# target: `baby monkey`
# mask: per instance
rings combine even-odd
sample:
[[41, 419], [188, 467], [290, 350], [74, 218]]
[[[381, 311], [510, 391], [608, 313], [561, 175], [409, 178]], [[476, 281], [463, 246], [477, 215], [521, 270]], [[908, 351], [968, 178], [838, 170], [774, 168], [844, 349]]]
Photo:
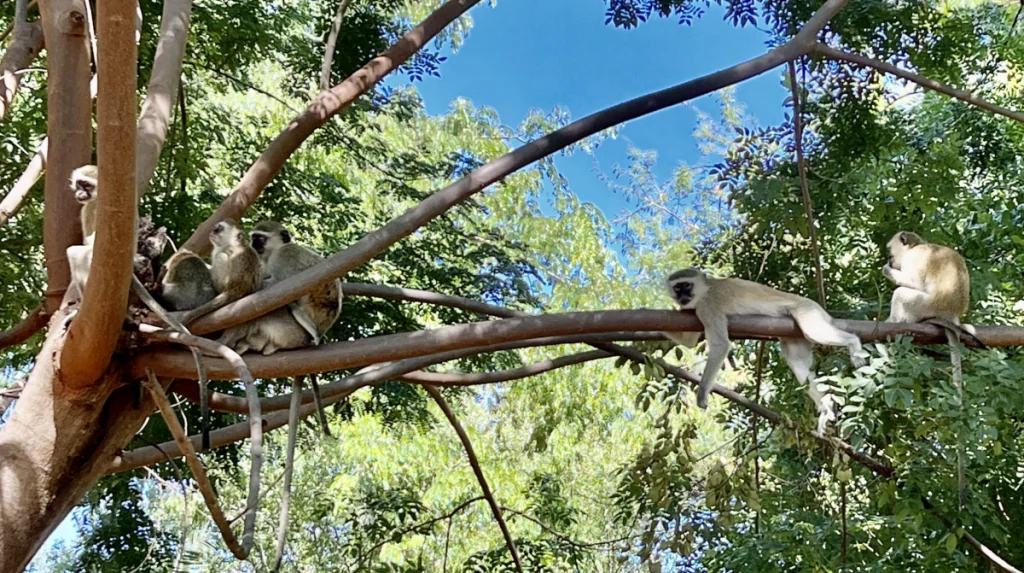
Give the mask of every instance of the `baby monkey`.
[[201, 257], [185, 249], [181, 249], [168, 259], [161, 274], [157, 295], [168, 310], [175, 311], [184, 311], [193, 310], [212, 300], [217, 294], [214, 284], [211, 271]]

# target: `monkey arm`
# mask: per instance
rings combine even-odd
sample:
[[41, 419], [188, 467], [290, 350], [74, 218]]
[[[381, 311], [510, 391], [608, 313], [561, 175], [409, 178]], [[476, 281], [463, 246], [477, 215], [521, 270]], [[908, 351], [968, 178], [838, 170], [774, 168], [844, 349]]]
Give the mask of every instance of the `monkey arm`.
[[910, 275], [900, 270], [895, 269], [886, 264], [882, 269], [883, 275], [891, 281], [898, 287], [903, 287], [915, 290], [923, 291], [923, 285], [912, 279]]
[[180, 322], [187, 325], [204, 315], [212, 312], [228, 304], [234, 300], [228, 292], [217, 294], [213, 299], [196, 308], [185, 313]]
[[704, 332], [708, 354], [706, 365], [700, 381], [697, 400], [697, 406], [703, 409], [707, 407], [707, 400], [715, 379], [728, 355], [730, 346], [727, 317], [714, 306], [705, 305], [697, 307], [696, 313], [705, 328]]

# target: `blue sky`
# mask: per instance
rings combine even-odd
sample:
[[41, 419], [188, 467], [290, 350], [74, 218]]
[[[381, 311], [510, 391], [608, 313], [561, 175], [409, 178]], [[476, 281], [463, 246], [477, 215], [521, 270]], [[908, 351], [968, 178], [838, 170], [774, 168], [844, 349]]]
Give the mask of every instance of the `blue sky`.
[[[475, 24], [461, 49], [441, 66], [441, 78], [427, 78], [417, 84], [429, 114], [442, 114], [456, 97], [467, 97], [474, 105], [495, 108], [505, 125], [516, 126], [532, 107], [548, 113], [557, 105], [568, 109], [573, 120], [623, 101], [698, 77], [766, 52], [766, 34], [749, 26], [739, 29], [722, 20], [723, 9], [714, 7], [692, 26], [681, 25], [675, 17], [657, 18], [628, 31], [604, 24], [606, 2], [595, 0], [500, 0], [495, 8], [483, 3], [470, 11]], [[621, 129], [619, 139], [603, 142], [597, 154], [601, 169], [610, 175], [614, 163], [626, 164], [627, 141], [640, 148], [658, 151], [658, 176], [666, 181], [680, 162], [696, 164], [700, 155], [692, 136], [697, 117], [693, 108], [680, 105], [630, 122]], [[581, 200], [593, 202], [612, 218], [626, 205], [595, 176], [593, 159], [582, 153], [569, 157], [557, 157], [556, 164]], [[783, 101], [787, 93], [780, 84], [782, 67], [739, 85], [736, 98], [761, 125], [777, 124], [783, 120]], [[692, 103], [703, 112], [716, 114], [718, 102], [706, 95]]]

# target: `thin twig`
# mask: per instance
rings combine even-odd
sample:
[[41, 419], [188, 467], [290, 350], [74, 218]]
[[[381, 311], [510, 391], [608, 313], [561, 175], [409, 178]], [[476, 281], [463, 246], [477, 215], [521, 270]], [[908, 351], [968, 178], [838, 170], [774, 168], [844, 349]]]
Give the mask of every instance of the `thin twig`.
[[800, 186], [806, 220], [814, 258], [816, 280], [819, 302], [823, 308], [826, 308], [826, 302], [820, 253], [814, 216], [805, 167], [802, 144], [802, 124], [799, 88], [794, 60], [789, 60], [788, 67], [792, 94], [793, 106], [794, 140]]
[[203, 466], [177, 418], [169, 401], [162, 387], [154, 375], [150, 372], [142, 382], [154, 399], [175, 441], [185, 455], [186, 462], [191, 470], [213, 519], [232, 554], [239, 559], [244, 560], [248, 557], [251, 546], [247, 548], [240, 545], [219, 505], [212, 485]]
[[888, 63], [833, 48], [821, 43], [816, 43], [811, 51], [830, 59], [845, 61], [865, 67], [873, 68], [917, 84], [927, 89], [941, 93], [999, 115], [1024, 123], [1024, 114], [1007, 109], [982, 99], [966, 91], [958, 89], [909, 71], [897, 67]]
[[568, 544], [582, 549], [616, 544], [633, 539], [639, 535], [631, 535], [622, 537], [617, 539], [592, 542], [579, 542], [545, 524], [538, 519], [518, 510], [502, 506], [501, 510], [523, 518], [537, 525], [543, 530], [555, 537]]
[[172, 332], [143, 324], [138, 328], [146, 337], [154, 340], [170, 342], [194, 347], [218, 354], [232, 366], [245, 386], [249, 410], [248, 428], [249, 426], [251, 464], [249, 489], [246, 507], [247, 513], [243, 529], [242, 546], [248, 551], [253, 546], [255, 522], [258, 507], [260, 472], [262, 461], [262, 441], [263, 431], [259, 397], [253, 377], [245, 363], [235, 351], [216, 341], [178, 332]]
[[280, 97], [269, 92], [241, 79], [220, 70], [195, 61], [190, 60], [186, 64], [201, 68], [223, 77], [245, 88], [256, 92], [266, 96], [276, 101], [284, 106], [292, 112], [299, 113], [299, 110]]
[[343, 18], [349, 4], [350, 0], [341, 0], [334, 16], [325, 48], [325, 52], [323, 60], [319, 85], [320, 90], [328, 90], [331, 86], [330, 80], [334, 53]]
[[273, 568], [275, 572], [280, 570], [284, 554], [289, 520], [289, 515], [291, 500], [291, 486], [293, 471], [293, 466], [299, 418], [299, 410], [301, 399], [302, 377], [294, 377], [292, 388], [292, 397], [289, 412], [289, 423], [284, 473], [284, 480], [280, 512], [275, 563]]
[[468, 436], [449, 405], [437, 389], [433, 386], [426, 384], [422, 386], [438, 405], [456, 432], [465, 450], [471, 466], [484, 495], [501, 530], [518, 572], [523, 573], [523, 569], [517, 548], [505, 521], [500, 508], [495, 500], [487, 482]]

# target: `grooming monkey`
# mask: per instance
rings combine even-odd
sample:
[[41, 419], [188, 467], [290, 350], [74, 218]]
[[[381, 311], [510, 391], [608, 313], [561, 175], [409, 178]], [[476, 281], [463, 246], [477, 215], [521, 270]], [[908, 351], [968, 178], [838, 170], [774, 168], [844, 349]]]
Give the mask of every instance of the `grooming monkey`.
[[[858, 337], [835, 327], [831, 316], [819, 305], [810, 299], [781, 291], [753, 282], [735, 278], [717, 279], [709, 277], [699, 269], [689, 268], [674, 272], [667, 277], [666, 282], [671, 297], [681, 310], [694, 309], [704, 328], [708, 357], [698, 388], [697, 405], [702, 409], [707, 407], [708, 397], [715, 379], [729, 351], [728, 315], [743, 314], [755, 314], [780, 317], [789, 315], [796, 321], [805, 338], [780, 338], [780, 345], [788, 364], [799, 382], [808, 385], [808, 392], [819, 412], [818, 430], [823, 431], [828, 419], [834, 419], [831, 404], [810, 380], [813, 361], [813, 344], [847, 347], [853, 364], [858, 368], [866, 363], [860, 355], [861, 343]], [[664, 333], [672, 339], [683, 344], [695, 344], [699, 333]]]
[[[970, 300], [970, 278], [965, 261], [961, 255], [949, 247], [925, 242], [918, 234], [902, 231], [895, 234], [887, 244], [888, 262], [882, 269], [882, 274], [896, 285], [891, 301], [891, 310], [887, 322], [932, 322], [943, 327], [951, 351], [952, 377], [962, 405], [963, 398], [962, 358], [958, 344], [960, 334], [965, 334], [981, 348], [986, 346], [970, 332], [960, 325], [960, 319], [967, 311]], [[960, 506], [966, 505], [966, 482], [963, 447], [961, 443], [958, 447], [958, 479]]]
[[[250, 234], [251, 242], [264, 264], [264, 274], [268, 279], [265, 284], [272, 284], [308, 269], [322, 261], [323, 257], [309, 249], [293, 242], [290, 233], [277, 221], [262, 221], [256, 225]], [[341, 312], [343, 295], [340, 280], [336, 279], [327, 285], [298, 299], [292, 306], [296, 319], [310, 334], [313, 339], [313, 344], [319, 344], [321, 338], [336, 321]]]
[[[323, 257], [311, 250], [293, 242], [290, 234], [278, 221], [261, 221], [250, 232], [251, 242], [264, 264], [265, 284], [271, 284], [303, 271], [321, 262]], [[324, 287], [303, 296], [289, 306], [294, 318], [311, 336], [313, 345], [318, 345], [324, 335], [336, 321], [341, 312], [343, 294], [340, 280], [336, 279]], [[314, 373], [310, 378], [321, 424], [326, 435], [330, 433], [322, 403], [317, 377]]]
[[168, 310], [175, 311], [186, 311], [193, 310], [212, 300], [217, 294], [210, 269], [199, 255], [182, 248], [168, 259], [161, 274], [157, 295]]
[[197, 318], [222, 307], [259, 289], [261, 285], [262, 274], [259, 256], [249, 243], [248, 237], [231, 218], [216, 223], [210, 235], [210, 240], [213, 245], [210, 270], [213, 283], [218, 294], [210, 300], [187, 313], [181, 321], [186, 325]]

